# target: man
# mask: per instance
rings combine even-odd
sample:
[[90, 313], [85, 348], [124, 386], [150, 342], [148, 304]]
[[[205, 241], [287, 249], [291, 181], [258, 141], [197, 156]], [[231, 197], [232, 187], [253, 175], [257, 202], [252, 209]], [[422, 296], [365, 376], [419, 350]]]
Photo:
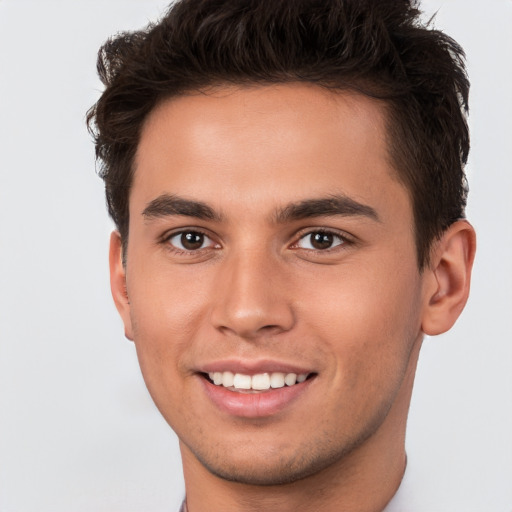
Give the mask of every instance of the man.
[[469, 147], [466, 117], [468, 89], [461, 48], [450, 37], [419, 25], [417, 7], [406, 1], [314, 0], [238, 0], [224, 1], [186, 0], [176, 3], [159, 23], [139, 32], [120, 34], [100, 51], [99, 70], [107, 89], [90, 113], [110, 213], [117, 226], [110, 245], [111, 287], [128, 338], [134, 340], [145, 381], [157, 406], [180, 440], [188, 511], [383, 511], [398, 489], [405, 470], [405, 427], [416, 365], [424, 334], [435, 335], [450, 329], [467, 302], [476, 235], [464, 216], [466, 193], [464, 169]]

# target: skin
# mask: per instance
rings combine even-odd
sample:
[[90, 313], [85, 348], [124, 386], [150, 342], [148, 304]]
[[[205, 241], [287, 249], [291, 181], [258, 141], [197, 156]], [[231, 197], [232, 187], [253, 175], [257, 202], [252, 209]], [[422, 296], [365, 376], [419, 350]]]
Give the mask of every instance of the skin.
[[[405, 466], [405, 425], [417, 360], [424, 333], [437, 334], [450, 328], [466, 303], [475, 244], [474, 231], [466, 221], [456, 222], [433, 247], [430, 268], [418, 271], [411, 203], [407, 190], [398, 181], [388, 155], [384, 107], [375, 101], [351, 92], [331, 93], [315, 86], [292, 84], [262, 87], [226, 87], [164, 101], [149, 116], [140, 139], [130, 200], [130, 221], [127, 255], [123, 266], [119, 234], [112, 234], [110, 255], [112, 292], [125, 326], [126, 336], [135, 342], [143, 376], [156, 405], [180, 438], [189, 511], [314, 510], [381, 511], [399, 486]], [[304, 368], [313, 375], [298, 397], [275, 413], [256, 417], [236, 416], [219, 409], [205, 391], [204, 367], [219, 361], [251, 362], [274, 361]], [[289, 217], [290, 205], [334, 196], [356, 202], [371, 210]], [[214, 218], [155, 208], [155, 200], [170, 196], [208, 205]], [[180, 249], [181, 232], [189, 232], [201, 242], [197, 250]], [[312, 246], [312, 234], [328, 230], [327, 249]]]

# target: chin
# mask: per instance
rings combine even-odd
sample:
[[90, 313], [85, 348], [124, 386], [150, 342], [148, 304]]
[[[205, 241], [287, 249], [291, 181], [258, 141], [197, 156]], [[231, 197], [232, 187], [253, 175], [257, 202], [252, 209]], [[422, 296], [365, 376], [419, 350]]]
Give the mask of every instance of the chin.
[[279, 453], [277, 449], [272, 453], [262, 453], [261, 449], [258, 457], [251, 453], [237, 454], [233, 457], [225, 453], [221, 457], [217, 454], [210, 453], [205, 456], [195, 453], [196, 459], [213, 475], [227, 481], [254, 486], [273, 486], [291, 484], [318, 474], [332, 466], [341, 463], [356, 448], [359, 443], [354, 443], [347, 446], [333, 446], [331, 442], [318, 443], [316, 447], [309, 446], [307, 450], [302, 450], [306, 455], [300, 455], [301, 451], [297, 446], [293, 454]]
[[311, 476], [325, 469], [329, 464], [323, 464], [316, 461], [311, 461], [302, 465], [296, 464], [291, 466], [284, 461], [257, 467], [253, 464], [221, 465], [214, 465], [201, 461], [204, 466], [210, 473], [224, 480], [252, 486], [279, 486], [293, 483]]

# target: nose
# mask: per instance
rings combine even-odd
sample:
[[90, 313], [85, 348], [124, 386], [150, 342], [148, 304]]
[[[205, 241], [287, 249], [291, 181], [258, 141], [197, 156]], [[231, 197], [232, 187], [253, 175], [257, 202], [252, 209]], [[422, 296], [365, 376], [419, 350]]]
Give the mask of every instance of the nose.
[[215, 328], [227, 334], [232, 334], [248, 340], [254, 340], [263, 336], [275, 335], [289, 330], [293, 327], [295, 320], [287, 280], [287, 273], [280, 264], [262, 249], [243, 253], [229, 258], [222, 262], [222, 268], [218, 275], [215, 283], [214, 302], [212, 317], [212, 321]]

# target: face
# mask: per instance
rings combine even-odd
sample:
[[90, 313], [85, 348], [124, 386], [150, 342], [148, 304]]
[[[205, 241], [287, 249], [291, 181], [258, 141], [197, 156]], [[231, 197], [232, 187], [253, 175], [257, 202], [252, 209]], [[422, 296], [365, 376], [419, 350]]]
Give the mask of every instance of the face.
[[408, 193], [396, 178], [387, 154], [384, 113], [379, 103], [352, 93], [332, 93], [311, 85], [285, 85], [247, 88], [225, 88], [164, 101], [152, 113], [143, 129], [137, 155], [134, 182], [130, 197], [130, 225], [125, 269], [121, 264], [118, 238], [112, 241], [113, 272], [125, 278], [127, 299], [118, 301], [128, 337], [134, 340], [145, 381], [158, 408], [181, 439], [184, 461], [197, 460], [213, 474], [236, 481], [261, 484], [290, 482], [335, 465], [378, 433], [404, 390], [406, 376], [414, 365], [412, 354], [421, 341], [421, 314], [424, 301], [423, 276], [418, 271], [411, 204]]

